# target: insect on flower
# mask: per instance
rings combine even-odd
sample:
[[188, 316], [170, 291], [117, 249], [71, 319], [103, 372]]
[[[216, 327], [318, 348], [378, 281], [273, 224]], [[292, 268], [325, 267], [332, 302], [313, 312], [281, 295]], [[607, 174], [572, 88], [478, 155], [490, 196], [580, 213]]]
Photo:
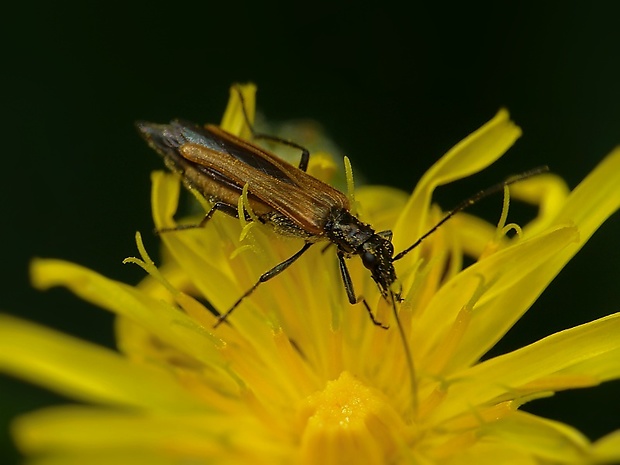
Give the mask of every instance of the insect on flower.
[[181, 175], [185, 183], [213, 203], [200, 224], [175, 227], [171, 230], [203, 227], [217, 210], [238, 218], [238, 201], [246, 185], [249, 204], [260, 222], [270, 226], [279, 234], [298, 237], [305, 241], [303, 247], [289, 258], [262, 274], [254, 285], [238, 298], [227, 311], [219, 315], [215, 327], [225, 321], [244, 299], [252, 294], [258, 286], [283, 272], [317, 242], [328, 242], [336, 247], [340, 272], [350, 304], [363, 303], [373, 323], [383, 328], [388, 327], [378, 321], [364, 298], [357, 296], [345, 261], [356, 255], [360, 257], [364, 266], [368, 269], [381, 294], [391, 305], [397, 319], [396, 302], [401, 301], [400, 291], [394, 290], [397, 279], [394, 264], [415, 248], [452, 216], [490, 194], [503, 190], [506, 186], [546, 170], [541, 168], [526, 172], [479, 192], [458, 205], [409, 247], [395, 255], [390, 230], [376, 232], [372, 226], [361, 221], [352, 214], [348, 197], [336, 189], [306, 173], [310, 152], [298, 144], [271, 136], [255, 134], [251, 126], [241, 91], [237, 89], [241, 101], [246, 122], [255, 139], [268, 139], [299, 149], [302, 157], [297, 168], [261, 147], [227, 132], [215, 125], [198, 126], [184, 121], [173, 121], [169, 124], [136, 122], [138, 130], [150, 146], [163, 157], [168, 167]]

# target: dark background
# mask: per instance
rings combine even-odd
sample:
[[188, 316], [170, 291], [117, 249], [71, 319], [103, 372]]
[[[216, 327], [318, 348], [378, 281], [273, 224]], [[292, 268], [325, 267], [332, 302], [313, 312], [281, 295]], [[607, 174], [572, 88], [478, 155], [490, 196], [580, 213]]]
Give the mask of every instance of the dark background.
[[[507, 157], [485, 173], [438, 192], [446, 206], [512, 173], [546, 163], [574, 187], [620, 140], [620, 34], [617, 25], [618, 7], [575, 6], [576, 1], [529, 5], [510, 1], [493, 7], [458, 7], [441, 3], [404, 10], [385, 2], [366, 9], [353, 2], [304, 2], [304, 6], [260, 6], [258, 2], [236, 2], [231, 7], [204, 1], [199, 6], [182, 2], [135, 2], [130, 6], [97, 1], [84, 5], [32, 3], [3, 12], [3, 62], [1, 228], [3, 251], [0, 309], [111, 346], [111, 317], [58, 288], [42, 294], [30, 288], [26, 271], [32, 256], [57, 257], [75, 261], [117, 279], [134, 283], [144, 274], [136, 267], [122, 266], [121, 259], [136, 254], [134, 231], [144, 231], [149, 251], [157, 250], [156, 239], [150, 235], [149, 172], [162, 166], [136, 134], [131, 123], [137, 119], [161, 121], [182, 117], [200, 122], [219, 122], [231, 82], [252, 80], [259, 85], [259, 107], [272, 120], [311, 118], [318, 120], [369, 181], [411, 189], [425, 169], [455, 143], [492, 117], [501, 105], [508, 108], [525, 133]], [[620, 310], [620, 253], [617, 245], [620, 229], [620, 215], [615, 216], [601, 229], [495, 352], [504, 352], [559, 330]], [[592, 389], [568, 392], [528, 404], [527, 409], [574, 425], [594, 439], [620, 426], [619, 382]], [[0, 455], [10, 464], [16, 457], [8, 441], [5, 425], [13, 415], [64, 399], [6, 377], [0, 377]], [[498, 200], [488, 207], [497, 215]]]

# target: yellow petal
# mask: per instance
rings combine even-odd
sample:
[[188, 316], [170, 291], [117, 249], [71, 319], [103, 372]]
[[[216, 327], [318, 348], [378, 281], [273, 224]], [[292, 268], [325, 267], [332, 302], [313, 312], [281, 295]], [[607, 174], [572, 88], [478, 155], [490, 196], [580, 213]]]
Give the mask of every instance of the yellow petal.
[[[551, 231], [502, 250], [469, 267], [443, 286], [436, 294], [420, 319], [416, 331], [416, 352], [424, 361], [425, 369], [434, 371], [445, 368], [448, 372], [456, 368], [469, 365], [493, 345], [529, 307], [540, 291], [534, 286], [534, 293], [531, 292], [530, 280], [533, 273], [561, 250], [576, 240], [577, 234], [574, 228], [566, 227]], [[462, 341], [454, 341], [453, 325], [458, 323], [458, 317], [463, 308], [477, 291], [481, 285], [484, 291], [471, 310], [471, 320], [462, 332]], [[451, 359], [447, 367], [437, 366], [435, 359], [444, 351], [448, 341], [453, 347], [448, 359]]]
[[[250, 83], [248, 84], [234, 84], [230, 89], [230, 97], [223, 117], [220, 126], [223, 129], [233, 134], [245, 139], [250, 139], [252, 135], [243, 111], [243, 104], [245, 104], [245, 109], [250, 124], [253, 124], [255, 112], [255, 100], [256, 86]], [[242, 93], [244, 102], [241, 101], [238, 91]]]
[[[211, 221], [207, 227], [196, 230], [162, 233], [161, 238], [167, 250], [177, 263], [183, 264], [184, 272], [203, 296], [207, 297], [210, 303], [220, 311], [225, 311], [238, 295], [243, 291], [239, 288], [235, 274], [231, 266], [230, 254], [237, 248], [237, 244], [232, 244], [231, 239], [235, 234], [225, 229], [225, 224], [233, 223], [230, 218], [224, 218], [222, 214], [219, 221]], [[152, 208], [155, 225], [158, 230], [175, 226], [171, 219], [176, 209], [180, 187], [178, 177], [162, 172], [153, 172], [152, 177]]]
[[598, 440], [594, 443], [593, 454], [594, 459], [593, 462], [598, 463], [612, 464], [613, 463], [620, 463], [620, 430], [616, 430], [616, 431], [605, 436]]
[[541, 465], [539, 460], [526, 452], [496, 440], [483, 438], [471, 447], [452, 457], [447, 463], [450, 465], [513, 465]]
[[147, 366], [134, 364], [115, 352], [37, 325], [5, 315], [0, 315], [0, 371], [10, 372], [15, 376], [46, 387], [63, 394], [80, 400], [101, 404], [123, 405], [158, 410], [192, 409], [201, 408], [197, 400], [188, 395], [169, 374]]
[[590, 378], [591, 384], [620, 376], [620, 312], [607, 317], [554, 334], [518, 350], [480, 363], [448, 378], [447, 382], [450, 386], [448, 398], [437, 410], [446, 414], [450, 412], [465, 411], [472, 405], [481, 405], [499, 396], [508, 396], [517, 398], [525, 393], [519, 390], [536, 381], [558, 375], [556, 389], [565, 389], [572, 386], [566, 384], [566, 380], [575, 379], [576, 374], [581, 380]]
[[[233, 463], [243, 463], [251, 457], [253, 463], [269, 463], [266, 458], [277, 459], [278, 453], [289, 452], [285, 441], [276, 451], [271, 445], [273, 438], [270, 431], [257, 424], [255, 419], [248, 416], [243, 417], [206, 414], [197, 410], [181, 412], [144, 412], [107, 410], [78, 406], [67, 406], [50, 408], [22, 416], [16, 422], [13, 429], [21, 449], [31, 454], [47, 454], [72, 457], [87, 457], [90, 453], [94, 457], [107, 458], [103, 463], [135, 463], [143, 463], [143, 459], [158, 456], [165, 459], [162, 463], [175, 459], [175, 463], [210, 463], [225, 456]], [[255, 433], [247, 436], [238, 433], [251, 429]], [[120, 462], [112, 462], [113, 458], [120, 458]]]
[[524, 412], [515, 412], [514, 414], [486, 426], [482, 429], [485, 439], [492, 439], [500, 441], [511, 448], [522, 451], [537, 458], [552, 461], [556, 463], [583, 463], [589, 454], [589, 441], [576, 430], [562, 423], [544, 419]]
[[555, 220], [556, 225], [567, 221], [571, 221], [578, 225], [583, 244], [591, 236], [606, 219], [620, 207], [620, 150], [620, 146], [611, 152], [571, 193], [561, 211]]
[[31, 275], [34, 286], [40, 289], [63, 285], [85, 300], [122, 316], [130, 318], [170, 345], [204, 363], [212, 365], [223, 364], [217, 348], [220, 344], [219, 339], [195, 322], [180, 310], [165, 302], [154, 299], [134, 287], [108, 279], [84, 267], [60, 260], [33, 260], [31, 267]]
[[384, 186], [362, 186], [354, 193], [359, 204], [360, 216], [362, 220], [370, 222], [377, 231], [385, 230], [391, 228], [402, 211], [409, 197], [404, 191], [390, 187]]
[[[449, 291], [466, 279], [470, 280], [477, 274], [483, 277], [487, 283], [493, 281], [493, 276], [502, 275], [502, 280], [507, 283], [511, 280], [511, 285], [494, 285], [495, 292], [486, 294], [472, 315], [472, 321], [465, 334], [461, 344], [450, 361], [450, 367], [466, 366], [472, 363], [492, 346], [530, 306], [571, 258], [575, 255], [601, 224], [620, 207], [620, 149], [616, 149], [571, 193], [560, 212], [552, 223], [558, 225], [569, 223], [574, 224], [580, 234], [571, 238], [559, 239], [554, 250], [554, 241], [549, 242], [544, 234], [538, 235], [515, 246], [504, 250], [482, 260], [465, 271], [439, 291], [433, 302], [434, 310], [428, 308], [426, 312], [429, 327], [433, 326], [432, 315], [441, 315], [440, 325], [452, 324], [461, 307], [473, 293], [473, 283], [467, 287], [459, 287], [459, 292], [444, 300]], [[534, 245], [541, 240], [539, 252], [535, 247], [530, 249], [533, 253], [520, 255], [520, 248], [528, 244]], [[430, 341], [442, 334], [436, 332], [421, 332], [429, 335]], [[487, 303], [491, 296], [496, 300]], [[488, 266], [491, 274], [484, 271]]]
[[558, 215], [553, 219], [553, 224], [565, 224], [571, 222], [579, 229], [579, 241], [570, 245], [548, 261], [532, 278], [531, 284], [541, 292], [546, 288], [551, 281], [577, 253], [601, 225], [620, 207], [620, 148], [616, 148], [572, 191]]
[[164, 456], [158, 451], [126, 451], [122, 450], [104, 451], [95, 450], [89, 451], [72, 452], [59, 454], [30, 457], [24, 461], [24, 465], [81, 465], [85, 464], [94, 465], [108, 465], [112, 464], [135, 465], [178, 465], [178, 457], [172, 456]]
[[[502, 156], [507, 149], [511, 147], [521, 134], [521, 130], [509, 118], [507, 110], [500, 110], [494, 118], [455, 146], [449, 151], [425, 173], [417, 185], [394, 230], [395, 234], [394, 243], [397, 252], [408, 246], [428, 228], [427, 217], [433, 191], [437, 187], [471, 175], [485, 168]], [[412, 229], [409, 225], [415, 225]], [[415, 255], [414, 251], [409, 255]]]
[[462, 245], [464, 255], [471, 257], [478, 258], [486, 251], [492, 241], [497, 240], [497, 225], [492, 224], [482, 218], [466, 213], [461, 213], [455, 216], [447, 223], [443, 226], [450, 228], [450, 233], [457, 237], [460, 241]]

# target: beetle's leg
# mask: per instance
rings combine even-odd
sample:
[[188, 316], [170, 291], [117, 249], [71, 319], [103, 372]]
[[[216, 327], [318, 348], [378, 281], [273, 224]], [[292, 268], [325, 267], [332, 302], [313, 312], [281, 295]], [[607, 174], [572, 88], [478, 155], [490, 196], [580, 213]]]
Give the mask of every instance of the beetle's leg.
[[331, 247], [336, 245], [333, 243], [328, 243], [328, 244], [324, 246], [321, 250], [322, 255], [323, 254], [326, 253], [329, 249]]
[[274, 136], [265, 134], [256, 133], [250, 120], [246, 107], [244, 98], [241, 90], [237, 87], [236, 89], [242, 105], [243, 114], [248, 128], [252, 134], [253, 138], [267, 140], [289, 146], [301, 150], [302, 153], [298, 168], [303, 171], [307, 171], [310, 153], [306, 148], [294, 142]]
[[362, 302], [366, 309], [373, 323], [373, 324], [387, 330], [389, 326], [383, 324], [376, 319], [366, 300], [362, 296], [356, 297], [353, 285], [347, 266], [346, 266], [344, 254], [340, 251], [338, 251], [339, 266], [344, 285], [349, 301], [352, 305]]
[[244, 299], [252, 294], [260, 284], [265, 282], [278, 275], [286, 269], [308, 250], [312, 243], [305, 243], [305, 245], [297, 252], [292, 256], [261, 275], [256, 283], [249, 289], [224, 313], [219, 316], [217, 321], [212, 328], [215, 328], [225, 321], [228, 317], [243, 300]]
[[[211, 219], [213, 215], [216, 211], [220, 211], [228, 215], [233, 217], [238, 218], [238, 209], [229, 204], [222, 202], [217, 201], [213, 204], [211, 208], [206, 214], [200, 222], [196, 224], [178, 225], [174, 227], [164, 228], [155, 231], [156, 234], [164, 233], [183, 230], [201, 228], [205, 226], [207, 222]], [[246, 220], [250, 220], [250, 216], [246, 216]]]
[[301, 150], [302, 153], [298, 167], [301, 170], [305, 172], [308, 166], [310, 154], [308, 150], [304, 147], [294, 142], [274, 136], [264, 134], [254, 133], [253, 134], [254, 139], [261, 139], [279, 143], [285, 145]]

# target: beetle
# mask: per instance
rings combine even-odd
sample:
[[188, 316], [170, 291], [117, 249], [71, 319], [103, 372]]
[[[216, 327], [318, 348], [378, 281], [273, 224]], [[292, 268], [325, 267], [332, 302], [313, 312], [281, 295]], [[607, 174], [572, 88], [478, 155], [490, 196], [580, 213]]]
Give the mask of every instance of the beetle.
[[242, 93], [237, 88], [247, 125], [256, 137], [280, 142], [301, 150], [300, 162], [296, 167], [254, 143], [239, 137], [211, 124], [202, 127], [185, 121], [175, 120], [168, 124], [158, 124], [140, 121], [135, 126], [151, 148], [163, 157], [166, 164], [171, 170], [179, 173], [186, 184], [211, 202], [212, 206], [200, 224], [171, 228], [175, 230], [204, 226], [217, 211], [239, 218], [238, 201], [247, 183], [247, 196], [251, 208], [260, 222], [270, 226], [279, 234], [298, 237], [304, 240], [304, 245], [293, 255], [262, 274], [253, 286], [240, 296], [228, 310], [218, 316], [214, 328], [223, 323], [245, 298], [251, 295], [259, 285], [275, 277], [294, 263], [313, 245], [319, 242], [328, 242], [336, 247], [340, 273], [350, 304], [363, 303], [373, 323], [382, 328], [389, 328], [377, 320], [366, 300], [356, 295], [346, 261], [356, 255], [360, 257], [363, 265], [369, 271], [383, 298], [390, 302], [395, 311], [395, 303], [402, 300], [400, 292], [393, 289], [397, 277], [393, 263], [401, 259], [450, 218], [484, 197], [502, 190], [508, 185], [544, 171], [546, 167], [534, 169], [497, 184], [468, 198], [446, 214], [441, 220], [406, 249], [395, 255], [391, 231], [378, 231], [352, 214], [348, 197], [338, 190], [306, 173], [310, 152], [298, 144], [271, 136], [254, 134], [246, 111]]

